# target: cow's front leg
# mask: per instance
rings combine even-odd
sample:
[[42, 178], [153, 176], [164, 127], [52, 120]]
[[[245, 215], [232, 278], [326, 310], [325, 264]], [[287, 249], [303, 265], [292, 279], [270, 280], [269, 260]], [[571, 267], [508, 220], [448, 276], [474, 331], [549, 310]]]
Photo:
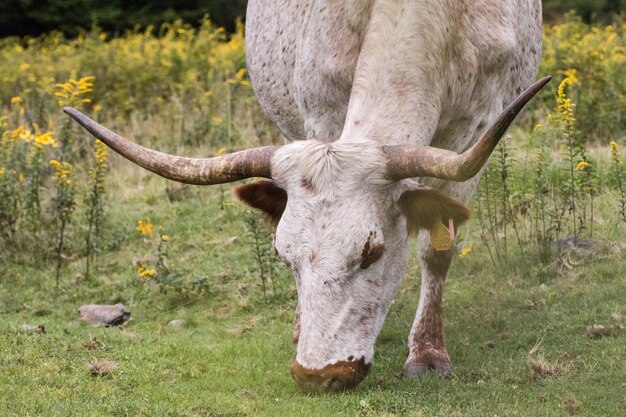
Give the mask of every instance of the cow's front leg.
[[443, 330], [442, 303], [443, 290], [446, 277], [451, 261], [453, 250], [435, 251], [431, 245], [429, 233], [421, 232], [419, 238], [420, 243], [419, 256], [422, 278], [420, 298], [416, 316], [408, 340], [409, 353], [405, 366], [405, 372], [407, 376], [412, 377], [418, 376], [432, 370], [438, 370], [446, 373], [450, 372], [450, 359], [446, 349]]

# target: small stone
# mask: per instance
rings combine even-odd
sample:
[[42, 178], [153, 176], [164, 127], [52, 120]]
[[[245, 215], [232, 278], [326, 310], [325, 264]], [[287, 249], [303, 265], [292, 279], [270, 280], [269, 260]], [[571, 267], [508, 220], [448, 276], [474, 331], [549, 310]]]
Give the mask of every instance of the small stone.
[[591, 338], [594, 339], [598, 339], [608, 334], [608, 330], [605, 326], [597, 324], [593, 324], [595, 325], [588, 326], [586, 330], [587, 335]]
[[172, 320], [167, 324], [171, 327], [175, 328], [179, 328], [185, 325], [186, 323], [186, 321], [182, 319], [174, 319], [176, 320]]
[[131, 313], [123, 304], [109, 305], [104, 305], [91, 304], [87, 305], [84, 305], [79, 308], [79, 312], [81, 316], [81, 319], [92, 325], [114, 326], [123, 324], [130, 319]]
[[486, 384], [486, 383], [483, 379], [479, 379], [477, 382], [478, 387], [479, 386], [482, 386]]
[[42, 325], [38, 325], [22, 324], [18, 326], [18, 329], [22, 332], [27, 333], [31, 333], [40, 334], [45, 333], [45, 327]]

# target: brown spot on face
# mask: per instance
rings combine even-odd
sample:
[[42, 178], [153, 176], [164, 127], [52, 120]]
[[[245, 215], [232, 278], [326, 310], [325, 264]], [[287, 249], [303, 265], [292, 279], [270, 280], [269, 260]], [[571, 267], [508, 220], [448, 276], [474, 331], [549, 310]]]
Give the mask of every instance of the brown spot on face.
[[315, 193], [315, 188], [311, 180], [306, 178], [302, 178], [300, 182], [300, 185], [306, 190], [311, 193]]
[[371, 364], [366, 364], [364, 358], [358, 360], [340, 361], [334, 364], [329, 365], [319, 370], [313, 370], [305, 368], [296, 361], [292, 361], [291, 372], [292, 376], [296, 381], [301, 390], [306, 393], [315, 394], [340, 391], [356, 387], [365, 377], [369, 370]]
[[360, 265], [361, 269], [367, 269], [371, 265], [377, 261], [382, 255], [384, 251], [384, 244], [382, 243], [373, 244], [372, 241], [375, 236], [375, 232], [371, 231], [369, 235], [367, 240], [365, 243], [361, 256], [362, 261]]

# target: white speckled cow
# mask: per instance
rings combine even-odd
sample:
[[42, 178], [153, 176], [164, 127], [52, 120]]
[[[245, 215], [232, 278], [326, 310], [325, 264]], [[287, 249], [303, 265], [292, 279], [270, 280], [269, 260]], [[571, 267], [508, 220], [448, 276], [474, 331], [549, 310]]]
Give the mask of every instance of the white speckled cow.
[[208, 159], [183, 158], [150, 150], [129, 142], [71, 108], [65, 111], [109, 146], [132, 161], [166, 178], [194, 184], [214, 184], [261, 176], [268, 179], [237, 188], [241, 200], [265, 212], [277, 224], [275, 246], [280, 257], [293, 269], [298, 289], [298, 306], [294, 336], [298, 347], [291, 374], [305, 392], [333, 391], [356, 386], [365, 376], [371, 363], [376, 339], [406, 269], [411, 231], [418, 233], [422, 283], [417, 314], [408, 340], [409, 352], [404, 371], [410, 377], [435, 369], [448, 373], [450, 365], [442, 328], [442, 290], [453, 252], [448, 248], [434, 249], [433, 237], [448, 225], [457, 227], [470, 216], [464, 205], [477, 184], [479, 171], [515, 116], [549, 78], [542, 79], [523, 91], [536, 77], [541, 46], [541, 2], [535, 0], [249, 0], [246, 31], [248, 65], [256, 94], [268, 115], [280, 129], [288, 143], [281, 147], [264, 147]]

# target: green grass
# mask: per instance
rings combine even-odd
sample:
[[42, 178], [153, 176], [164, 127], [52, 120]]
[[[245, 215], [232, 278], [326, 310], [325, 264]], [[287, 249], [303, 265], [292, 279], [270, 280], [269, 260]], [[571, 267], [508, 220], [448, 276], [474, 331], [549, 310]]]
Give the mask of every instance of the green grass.
[[[599, 249], [591, 254], [573, 254], [564, 262], [539, 263], [535, 257], [511, 250], [506, 264], [493, 265], [480, 241], [476, 220], [464, 230], [464, 241], [476, 244], [473, 253], [455, 260], [445, 292], [445, 326], [448, 349], [454, 365], [452, 376], [431, 375], [410, 381], [401, 376], [406, 350], [406, 339], [419, 297], [418, 269], [414, 259], [377, 342], [374, 364], [366, 380], [354, 391], [316, 397], [301, 395], [288, 372], [294, 353], [291, 338], [295, 294], [288, 270], [279, 272], [277, 293], [264, 302], [240, 211], [232, 209], [233, 221], [219, 205], [219, 187], [183, 188], [172, 203], [166, 196], [166, 180], [149, 176], [115, 158], [108, 188], [109, 229], [117, 238], [118, 248], [100, 254], [92, 282], [80, 280], [84, 260], [78, 259], [64, 263], [61, 289], [54, 289], [54, 262], [46, 263], [27, 250], [2, 254], [0, 261], [0, 416], [102, 415], [197, 416], [626, 416], [626, 336], [612, 333], [597, 340], [586, 335], [586, 327], [595, 323], [611, 327], [613, 312], [626, 317], [626, 263], [622, 247]], [[142, 285], [133, 262], [150, 256], [154, 249], [134, 231], [137, 220], [149, 217], [170, 236], [168, 259], [173, 269], [183, 274], [210, 277], [208, 292], [160, 292], [158, 288]], [[78, 306], [90, 302], [105, 303], [124, 302], [134, 317], [124, 328], [92, 328], [78, 320]], [[94, 360], [112, 360], [118, 367], [106, 377], [91, 376], [89, 369]], [[605, 222], [603, 235], [619, 242], [624, 227]], [[16, 328], [24, 323], [45, 325], [46, 334], [26, 334]], [[187, 320], [183, 328], [171, 328], [168, 321], [181, 318]], [[543, 369], [538, 376], [532, 365]]]

